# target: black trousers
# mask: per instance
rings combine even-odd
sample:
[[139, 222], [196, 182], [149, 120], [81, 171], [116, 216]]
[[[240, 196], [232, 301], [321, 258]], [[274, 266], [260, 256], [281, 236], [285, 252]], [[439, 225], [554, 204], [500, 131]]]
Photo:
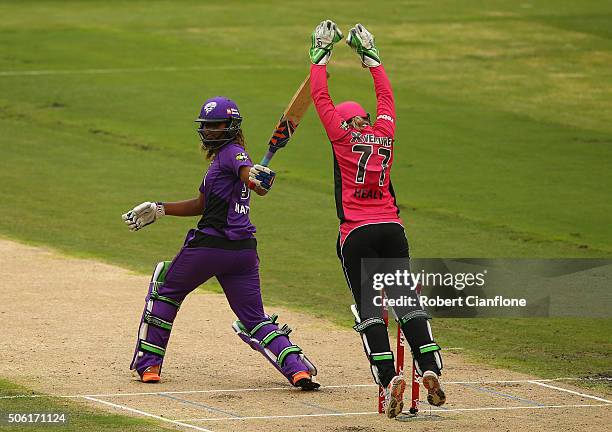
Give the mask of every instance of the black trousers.
[[346, 239], [344, 244], [341, 248], [339, 237], [337, 244], [337, 252], [343, 266], [346, 278], [359, 311], [362, 311], [362, 281], [362, 263], [362, 259], [373, 258], [404, 258], [409, 259], [409, 247], [403, 227], [396, 223], [382, 223], [363, 226], [352, 231]]
[[[373, 292], [362, 272], [362, 258], [402, 258], [409, 259], [409, 247], [404, 229], [399, 223], [383, 223], [366, 225], [356, 229], [349, 234], [341, 247], [339, 237], [337, 244], [337, 254], [341, 261], [347, 282], [352, 293], [362, 322], [369, 318], [382, 316], [382, 307], [374, 307], [372, 300]], [[432, 370], [439, 374], [440, 370], [432, 353], [421, 355], [419, 347], [434, 342], [426, 318], [421, 317], [410, 320], [402, 325], [402, 331], [421, 370]], [[370, 326], [364, 332], [370, 352], [378, 353], [391, 351], [387, 329], [382, 326]], [[379, 382], [386, 386], [395, 374], [393, 360], [380, 361], [377, 365]], [[410, 312], [411, 308], [394, 308], [396, 316], [401, 317]]]

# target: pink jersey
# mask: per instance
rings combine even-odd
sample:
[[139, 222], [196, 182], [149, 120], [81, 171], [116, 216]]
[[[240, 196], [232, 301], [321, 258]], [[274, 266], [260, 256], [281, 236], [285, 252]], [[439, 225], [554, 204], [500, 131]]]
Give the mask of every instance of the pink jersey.
[[393, 161], [393, 146], [395, 127], [395, 107], [391, 86], [382, 65], [369, 69], [374, 80], [377, 102], [376, 118], [373, 124], [360, 131], [350, 127], [338, 113], [329, 95], [327, 83], [326, 66], [312, 65], [310, 75], [311, 93], [314, 104], [332, 145], [334, 160], [335, 195], [337, 212], [340, 223], [341, 245], [351, 231], [363, 225], [388, 222], [401, 224], [390, 177], [390, 172]]

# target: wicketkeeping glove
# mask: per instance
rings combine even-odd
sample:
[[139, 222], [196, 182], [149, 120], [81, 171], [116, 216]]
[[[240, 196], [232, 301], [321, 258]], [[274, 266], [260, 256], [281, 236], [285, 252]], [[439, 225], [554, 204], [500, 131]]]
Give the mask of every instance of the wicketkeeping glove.
[[163, 204], [160, 202], [155, 203], [149, 202], [144, 202], [133, 209], [122, 215], [122, 218], [131, 231], [136, 231], [154, 222], [158, 219], [165, 215], [165, 210]]
[[258, 188], [266, 193], [270, 190], [272, 186], [275, 179], [276, 173], [268, 168], [260, 164], [256, 164], [250, 168], [249, 175], [249, 188], [254, 189]]
[[380, 65], [381, 61], [378, 50], [375, 45], [374, 36], [360, 24], [356, 24], [356, 26], [351, 29], [347, 37], [346, 42], [351, 48], [353, 48], [360, 57], [364, 67], [375, 67]]
[[328, 63], [334, 44], [340, 41], [343, 37], [342, 33], [334, 22], [330, 20], [327, 20], [322, 22], [317, 26], [312, 34], [312, 44], [309, 52], [311, 61], [313, 64], [324, 65]]

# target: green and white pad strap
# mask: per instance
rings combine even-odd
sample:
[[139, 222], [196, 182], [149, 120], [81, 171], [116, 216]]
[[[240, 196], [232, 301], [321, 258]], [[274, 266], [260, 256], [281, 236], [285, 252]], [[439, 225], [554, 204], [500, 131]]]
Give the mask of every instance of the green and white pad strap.
[[[152, 278], [151, 283], [151, 293], [150, 298], [153, 300], [158, 300], [176, 307], [177, 309], [180, 308], [181, 303], [174, 300], [165, 296], [159, 294], [159, 289], [164, 282], [169, 268], [171, 264], [171, 261], [162, 261], [157, 265]], [[150, 302], [151, 307], [152, 309], [152, 302]]]
[[378, 363], [386, 361], [394, 361], [394, 356], [393, 352], [389, 351], [388, 352], [376, 353], [371, 353], [370, 357], [370, 361], [373, 363]]
[[272, 314], [267, 320], [265, 320], [258, 324], [257, 324], [249, 333], [239, 320], [237, 322], [244, 330], [251, 337], [257, 333], [257, 331], [266, 325], [272, 324], [276, 324], [278, 317], [276, 314]]
[[148, 324], [148, 325], [152, 325], [168, 331], [171, 331], [172, 327], [172, 323], [154, 315], [148, 311], [145, 311], [144, 318], [144, 322]]
[[354, 330], [360, 333], [362, 333], [368, 328], [377, 325], [381, 325], [386, 327], [386, 325], [383, 319], [378, 317], [372, 317], [355, 324], [353, 327]]
[[165, 349], [157, 345], [147, 342], [143, 340], [139, 340], [139, 347], [140, 351], [143, 351], [151, 353], [156, 355], [160, 357], [164, 357], [165, 353]]
[[282, 350], [277, 357], [277, 365], [280, 371], [284, 366], [285, 361], [290, 354], [298, 354], [301, 360], [306, 366], [312, 376], [316, 376], [318, 372], [315, 366], [304, 354], [302, 350], [299, 346], [295, 345], [290, 345]]
[[[441, 348], [434, 340], [432, 336], [432, 342], [419, 346], [418, 353], [413, 353], [415, 360], [415, 364], [417, 373], [421, 376], [424, 372], [420, 366], [420, 360], [423, 355], [433, 354], [435, 361], [437, 366], [440, 371], [443, 369], [443, 365], [442, 358], [440, 354]], [[428, 329], [431, 336], [431, 330], [428, 322], [427, 321]]]
[[282, 368], [286, 359], [289, 354], [302, 354], [302, 350], [299, 346], [295, 345], [291, 345], [286, 347], [278, 354], [277, 359], [277, 363], [280, 368]]
[[415, 310], [405, 314], [405, 315], [398, 319], [397, 320], [397, 321], [401, 327], [411, 320], [417, 318], [424, 318], [428, 320], [431, 319], [431, 315], [429, 315], [426, 311], [422, 310]]
[[260, 345], [264, 348], [269, 345], [272, 341], [278, 337], [283, 336], [287, 336], [287, 338], [292, 331], [292, 329], [286, 324], [281, 327], [281, 328], [274, 330], [270, 332], [260, 341]]
[[419, 350], [420, 354], [424, 354], [429, 352], [440, 351], [441, 349], [437, 343], [433, 342], [432, 343], [426, 344], [419, 347]]

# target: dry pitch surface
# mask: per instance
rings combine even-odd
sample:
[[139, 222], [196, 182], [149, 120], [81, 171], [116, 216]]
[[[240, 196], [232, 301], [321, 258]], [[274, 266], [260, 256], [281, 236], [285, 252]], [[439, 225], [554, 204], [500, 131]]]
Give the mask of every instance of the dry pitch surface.
[[155, 385], [146, 385], [131, 379], [129, 367], [139, 319], [149, 278], [97, 261], [68, 258], [51, 251], [0, 239], [2, 302], [0, 320], [4, 323], [1, 341], [0, 376], [49, 395], [67, 396], [76, 401], [129, 415], [156, 417], [163, 424], [183, 430], [247, 431], [314, 430], [323, 431], [540, 430], [607, 430], [612, 422], [611, 395], [596, 394], [574, 387], [571, 380], [537, 381], [531, 376], [470, 364], [456, 351], [445, 352], [445, 378], [448, 403], [444, 408], [431, 410], [424, 403], [418, 417], [389, 420], [375, 413], [377, 388], [373, 385], [358, 335], [307, 315], [283, 310], [270, 310], [294, 328], [293, 340], [302, 347], [319, 368], [320, 392], [308, 393], [295, 390], [259, 355], [238, 339], [230, 328], [234, 317], [222, 295], [197, 293], [188, 297], [177, 317], [164, 368], [163, 381]]

